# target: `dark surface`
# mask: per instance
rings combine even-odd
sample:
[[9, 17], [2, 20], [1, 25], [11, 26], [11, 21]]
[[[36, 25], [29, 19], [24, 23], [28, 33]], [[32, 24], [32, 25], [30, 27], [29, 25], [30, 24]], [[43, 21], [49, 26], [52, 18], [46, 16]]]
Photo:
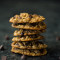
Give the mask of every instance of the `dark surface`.
[[[10, 49], [11, 51], [11, 43], [12, 41], [11, 40], [13, 36], [13, 34], [14, 30], [16, 29], [11, 27], [11, 23], [9, 23], [9, 18], [15, 15], [16, 14], [18, 14], [22, 12], [27, 12], [33, 14], [33, 13], [42, 15], [47, 19], [45, 21], [47, 25], [47, 32], [43, 34], [46, 38], [45, 42], [48, 46], [47, 51], [48, 49], [48, 54], [44, 56], [38, 57], [27, 57], [27, 60], [59, 60], [60, 52], [60, 41], [58, 41], [56, 40], [56, 36], [60, 36], [60, 2], [57, 0], [53, 1], [55, 0], [51, 1], [53, 0], [49, 1], [48, 0], [46, 1], [31, 1], [33, 2], [29, 1], [31, 2], [24, 1], [20, 1], [19, 0], [17, 1], [16, 1], [12, 0], [14, 1], [10, 0], [11, 1], [6, 0], [4, 1], [0, 1], [0, 45], [2, 45], [3, 44], [6, 49], [7, 50], [1, 51], [0, 52], [0, 60], [1, 60], [1, 56], [7, 56], [7, 60], [21, 60], [21, 55], [12, 53], [11, 53]], [[6, 40], [5, 35], [8, 35], [10, 38], [10, 40]]]

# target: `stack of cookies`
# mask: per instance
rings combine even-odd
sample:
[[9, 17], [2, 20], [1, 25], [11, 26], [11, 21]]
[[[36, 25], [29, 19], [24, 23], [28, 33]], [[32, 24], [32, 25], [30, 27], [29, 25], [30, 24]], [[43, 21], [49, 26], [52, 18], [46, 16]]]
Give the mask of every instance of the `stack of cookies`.
[[24, 13], [20, 13], [20, 15], [15, 15], [14, 17], [10, 18], [9, 22], [13, 23], [12, 26], [12, 27], [17, 28], [19, 29], [15, 31], [13, 35], [16, 37], [13, 37], [12, 41], [13, 41], [11, 45], [12, 47], [11, 51], [15, 53], [24, 54], [24, 55], [33, 56], [38, 56], [45, 55], [47, 53], [46, 49], [47, 45], [42, 42], [41, 40], [44, 39], [44, 36], [41, 35], [41, 33], [45, 32], [46, 26], [46, 25], [43, 21], [46, 19], [44, 17], [36, 14], [31, 15], [33, 14]]

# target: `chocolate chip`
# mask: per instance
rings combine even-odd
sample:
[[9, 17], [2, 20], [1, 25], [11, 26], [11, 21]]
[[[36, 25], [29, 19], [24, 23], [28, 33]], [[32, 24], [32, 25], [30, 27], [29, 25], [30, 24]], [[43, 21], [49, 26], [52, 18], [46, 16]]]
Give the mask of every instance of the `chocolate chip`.
[[25, 55], [22, 55], [21, 58], [21, 60], [26, 60], [27, 59]]
[[60, 37], [58, 35], [56, 38], [57, 41], [60, 40]]
[[14, 45], [18, 45], [19, 47], [21, 46], [17, 43]]
[[3, 56], [2, 55], [1, 60], [7, 60], [7, 56]]
[[6, 35], [5, 38], [7, 40], [9, 40], [10, 39], [8, 35]]
[[24, 36], [24, 33], [22, 31], [21, 36]]
[[29, 15], [30, 18], [32, 18], [32, 15]]
[[5, 49], [3, 45], [0, 45], [0, 50], [5, 50]]

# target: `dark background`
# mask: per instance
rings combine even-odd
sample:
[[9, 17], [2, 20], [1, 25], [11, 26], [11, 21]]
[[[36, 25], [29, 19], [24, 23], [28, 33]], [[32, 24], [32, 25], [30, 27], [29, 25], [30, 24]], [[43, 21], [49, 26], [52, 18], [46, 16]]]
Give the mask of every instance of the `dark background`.
[[[47, 24], [47, 28], [46, 31], [47, 29], [46, 33], [43, 34], [46, 38], [44, 42], [48, 45], [47, 51], [48, 49], [48, 54], [44, 56], [38, 57], [27, 57], [27, 60], [59, 60], [60, 54], [60, 41], [55, 39], [57, 38], [55, 37], [60, 36], [60, 0], [1, 0], [0, 3], [0, 45], [5, 45], [3, 46], [7, 49], [3, 51], [0, 51], [0, 60], [1, 60], [1, 56], [7, 56], [7, 60], [21, 60], [21, 55], [16, 54], [12, 53], [11, 53], [10, 49], [11, 51], [11, 46], [10, 45], [12, 41], [11, 40], [13, 36], [13, 34], [14, 30], [16, 29], [11, 27], [11, 23], [9, 23], [9, 18], [15, 15], [16, 14], [18, 14], [22, 12], [26, 12], [32, 14], [38, 14], [44, 16], [46, 18], [45, 23]], [[6, 40], [5, 37], [7, 34], [10, 38], [10, 40]]]

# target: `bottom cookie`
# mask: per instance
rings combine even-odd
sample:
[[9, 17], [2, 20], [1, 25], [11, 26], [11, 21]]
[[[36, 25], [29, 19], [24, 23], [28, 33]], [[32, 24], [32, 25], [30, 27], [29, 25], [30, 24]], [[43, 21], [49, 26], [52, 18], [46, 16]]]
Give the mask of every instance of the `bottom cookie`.
[[24, 55], [33, 56], [41, 56], [47, 54], [47, 53], [46, 49], [36, 50], [29, 50], [23, 49], [25, 50], [21, 49], [12, 47], [11, 51], [15, 53], [24, 54]]

